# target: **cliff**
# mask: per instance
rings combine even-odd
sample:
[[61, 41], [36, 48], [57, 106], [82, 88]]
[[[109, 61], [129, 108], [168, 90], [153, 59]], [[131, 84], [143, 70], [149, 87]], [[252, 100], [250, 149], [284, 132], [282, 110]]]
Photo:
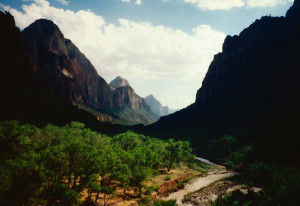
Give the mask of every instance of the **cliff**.
[[238, 138], [240, 143], [259, 141], [270, 144], [270, 148], [263, 158], [273, 157], [287, 162], [297, 161], [294, 154], [290, 153], [283, 155], [278, 155], [279, 147], [288, 148], [292, 151], [297, 151], [294, 145], [300, 145], [298, 124], [300, 120], [300, 60], [300, 23], [300, 14], [299, 0], [295, 0], [294, 4], [287, 13], [287, 17], [263, 17], [256, 21], [237, 36], [227, 36], [223, 45], [223, 51], [215, 56], [202, 83], [202, 87], [198, 90], [195, 103], [188, 107], [174, 114], [164, 117], [159, 121], [146, 129], [155, 133], [168, 135], [169, 130], [173, 131], [174, 136], [190, 138], [195, 145], [203, 145], [202, 154], [206, 152], [212, 154], [214, 149], [206, 147], [212, 144], [213, 140], [227, 134]]
[[70, 40], [64, 38], [64, 36], [58, 27], [52, 22], [52, 21], [41, 19], [36, 21], [22, 31], [23, 45], [34, 71], [37, 75], [47, 86], [52, 91], [58, 96], [73, 102], [80, 102], [97, 109], [106, 110], [110, 111], [114, 108], [113, 101], [113, 94], [110, 88], [103, 78], [98, 75], [96, 70], [90, 62]]
[[150, 106], [150, 110], [159, 116], [165, 116], [172, 113], [169, 109], [168, 106], [162, 106], [162, 104], [152, 95], [150, 95], [145, 98], [146, 103]]
[[117, 113], [119, 116], [124, 118], [127, 117], [130, 122], [137, 123], [149, 124], [154, 122], [158, 120], [159, 119], [158, 115], [157, 115], [150, 110], [150, 106], [146, 103], [146, 100], [135, 93], [133, 88], [132, 88], [127, 80], [119, 76], [112, 80], [109, 84], [113, 90], [114, 96], [113, 101], [114, 99], [114, 105], [117, 105], [118, 108], [123, 108], [119, 110], [118, 109]]
[[[126, 115], [121, 115], [124, 121], [134, 124], [139, 123], [148, 124], [157, 120], [157, 117], [149, 118], [151, 112], [144, 99], [135, 94], [134, 91], [126, 80], [118, 79], [111, 83], [111, 88], [102, 77], [98, 75], [97, 71], [91, 63], [85, 56], [70, 40], [65, 38], [63, 34], [57, 26], [52, 21], [44, 19], [39, 19], [23, 30], [22, 35], [22, 40], [26, 55], [30, 62], [32, 68], [34, 72], [39, 78], [54, 94], [63, 99], [78, 105], [83, 105], [82, 108], [88, 108], [88, 111], [95, 110], [93, 113], [102, 112], [115, 115], [119, 115], [122, 110], [132, 109], [131, 116], [136, 116], [133, 112], [138, 112], [140, 118], [134, 118], [133, 122], [131, 117]], [[137, 110], [143, 110], [141, 115]], [[117, 83], [123, 87], [116, 87]], [[142, 114], [145, 114], [149, 112], [144, 118]]]
[[0, 33], [0, 43], [1, 47], [0, 52], [0, 105], [0, 121], [13, 120], [17, 120], [24, 124], [25, 123], [30, 123], [39, 126], [44, 126], [50, 123], [56, 125], [64, 125], [73, 121], [77, 121], [85, 123], [87, 127], [91, 128], [104, 133], [119, 132], [127, 130], [129, 128], [114, 125], [104, 124], [100, 122], [92, 115], [75, 107], [69, 102], [54, 95], [34, 73], [28, 59], [25, 55], [22, 45], [22, 35], [19, 29], [15, 25], [14, 17], [9, 13], [4, 13], [0, 11], [0, 24], [1, 28]]

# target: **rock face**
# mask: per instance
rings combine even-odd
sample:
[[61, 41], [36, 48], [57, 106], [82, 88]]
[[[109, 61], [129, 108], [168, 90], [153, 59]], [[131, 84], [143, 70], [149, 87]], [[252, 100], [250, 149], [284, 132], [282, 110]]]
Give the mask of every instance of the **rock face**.
[[114, 91], [114, 104], [119, 108], [128, 107], [128, 108], [137, 110], [140, 109], [144, 109], [150, 112], [150, 108], [146, 101], [134, 92], [133, 88], [132, 88], [127, 80], [119, 76], [112, 80], [109, 84], [109, 85]]
[[131, 122], [136, 124], [142, 122], [142, 123], [147, 125], [152, 123], [158, 120], [160, 116], [158, 116], [150, 110], [150, 106], [146, 103], [145, 99], [141, 97], [135, 93], [133, 88], [132, 88], [127, 80], [119, 76], [112, 80], [109, 84], [114, 94], [114, 105], [117, 105], [118, 108], [123, 108], [118, 110], [116, 114], [122, 118], [127, 118], [127, 120]]
[[70, 101], [74, 101], [81, 102], [96, 109], [111, 110], [114, 108], [113, 101], [113, 94], [110, 88], [103, 78], [99, 76], [91, 63], [70, 40], [64, 38], [64, 36], [57, 26], [52, 21], [41, 19], [36, 21], [28, 27], [22, 32], [23, 40], [23, 44], [26, 51], [26, 54], [29, 58], [34, 71], [41, 80], [57, 95]]
[[[61, 98], [69, 101], [75, 103], [83, 104], [97, 111], [116, 114], [120, 114], [125, 121], [132, 123], [140, 123], [149, 124], [158, 119], [156, 116], [154, 117], [144, 99], [138, 96], [130, 86], [127, 80], [118, 77], [112, 82], [110, 87], [104, 79], [99, 75], [94, 67], [91, 63], [70, 40], [66, 39], [58, 27], [52, 21], [44, 19], [41, 19], [36, 21], [22, 31], [22, 40], [26, 55], [29, 60], [34, 72], [45, 85], [55, 94]], [[133, 122], [130, 121], [130, 117], [125, 114], [129, 113], [135, 117]], [[122, 113], [119, 111], [127, 111]], [[144, 110], [140, 112], [137, 110]], [[138, 114], [133, 113], [138, 112]]]
[[[74, 121], [84, 122], [87, 127], [101, 132], [108, 133], [113, 131], [116, 132], [121, 128], [120, 132], [128, 130], [124, 127], [117, 127], [113, 125], [104, 124], [96, 120], [95, 116], [88, 113], [75, 107], [69, 102], [62, 99], [53, 94], [38, 77], [34, 73], [28, 59], [25, 55], [22, 45], [22, 35], [19, 29], [15, 25], [14, 17], [9, 13], [4, 13], [0, 11], [0, 46], [0, 86], [0, 121], [17, 120], [22, 123], [30, 123], [39, 126], [44, 126], [50, 123], [61, 126]], [[22, 188], [19, 189], [22, 193]]]
[[[295, 135], [299, 131], [300, 113], [300, 42], [300, 0], [295, 0], [293, 5], [287, 13], [286, 17], [263, 17], [256, 21], [237, 36], [227, 36], [223, 45], [223, 51], [215, 56], [202, 83], [202, 87], [198, 90], [195, 103], [177, 113], [162, 118], [148, 129], [155, 130], [161, 133], [171, 129], [179, 136], [185, 135], [193, 138], [195, 144], [205, 144], [213, 139], [228, 134], [236, 137], [243, 141], [249, 141], [262, 138], [279, 139], [285, 137], [292, 148], [295, 142], [300, 145], [299, 139]], [[289, 157], [289, 161], [294, 158]]]
[[125, 79], [119, 76], [117, 77], [109, 83], [109, 86], [112, 87], [110, 88], [114, 90], [119, 87], [131, 87], [128, 81]]
[[150, 107], [150, 110], [159, 116], [165, 116], [171, 113], [168, 107], [169, 106], [162, 106], [162, 104], [152, 95], [150, 95], [145, 98], [146, 102]]
[[299, 20], [300, 14], [300, 1], [298, 0], [294, 0], [294, 3], [292, 7], [287, 11], [286, 16], [288, 18], [293, 18], [297, 19], [298, 18]]

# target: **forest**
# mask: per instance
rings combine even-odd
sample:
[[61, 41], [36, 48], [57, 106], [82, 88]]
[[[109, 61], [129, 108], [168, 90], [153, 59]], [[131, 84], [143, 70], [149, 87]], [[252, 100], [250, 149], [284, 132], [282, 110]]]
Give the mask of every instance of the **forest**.
[[[124, 194], [128, 188], [134, 188], [140, 197], [147, 187], [143, 183], [147, 178], [158, 174], [158, 168], [165, 168], [169, 170], [174, 166], [182, 161], [188, 161], [194, 158], [189, 142], [169, 140], [165, 141], [138, 134], [130, 131], [116, 135], [112, 137], [94, 132], [87, 128], [82, 123], [73, 122], [62, 127], [58, 127], [50, 124], [41, 129], [31, 125], [21, 125], [16, 121], [0, 122], [0, 159], [0, 186], [1, 205], [33, 205], [37, 204], [58, 205], [93, 205], [101, 195], [102, 200], [101, 204], [105, 205], [106, 201], [112, 196], [117, 188], [115, 181], [124, 188]], [[86, 194], [82, 201], [82, 193]]]

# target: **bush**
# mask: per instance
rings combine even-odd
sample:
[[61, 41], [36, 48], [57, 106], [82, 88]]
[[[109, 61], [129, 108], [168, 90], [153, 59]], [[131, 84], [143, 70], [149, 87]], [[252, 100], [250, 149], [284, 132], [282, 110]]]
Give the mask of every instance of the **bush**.
[[248, 206], [267, 205], [277, 205], [268, 203], [268, 200], [266, 196], [262, 193], [256, 193], [252, 191], [248, 191], [248, 193], [247, 194], [243, 194], [243, 193], [239, 191], [235, 191], [230, 194], [225, 194], [224, 196], [220, 195], [212, 205], [215, 206]]
[[151, 189], [155, 191], [159, 191], [160, 190], [160, 186], [158, 185], [155, 185], [151, 186]]
[[165, 181], [167, 181], [171, 179], [171, 176], [170, 175], [166, 175], [164, 178]]
[[151, 197], [149, 196], [145, 196], [141, 198], [139, 202], [141, 204], [149, 204], [151, 201]]
[[154, 206], [176, 206], [176, 200], [157, 200], [154, 202]]
[[184, 187], [184, 182], [183, 181], [179, 181], [178, 185], [177, 186], [178, 189], [183, 189]]

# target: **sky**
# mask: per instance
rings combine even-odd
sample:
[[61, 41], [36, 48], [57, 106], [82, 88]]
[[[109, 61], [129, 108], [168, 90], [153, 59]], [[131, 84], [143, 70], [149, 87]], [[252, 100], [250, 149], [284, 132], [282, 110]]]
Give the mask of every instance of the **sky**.
[[116, 77], [120, 76], [127, 79], [137, 94], [143, 97], [153, 94], [162, 104], [174, 109], [181, 109], [195, 102], [196, 91], [201, 87], [203, 79], [215, 54], [222, 51], [222, 45], [226, 35], [237, 35], [257, 19], [267, 15], [276, 16], [284, 16], [289, 7], [293, 4], [293, 0], [83, 0], [0, 0], [0, 10], [10, 12], [15, 18], [17, 26], [22, 30], [38, 19], [45, 18], [53, 21], [61, 30], [66, 38], [71, 40], [92, 63], [98, 72], [108, 83]]

